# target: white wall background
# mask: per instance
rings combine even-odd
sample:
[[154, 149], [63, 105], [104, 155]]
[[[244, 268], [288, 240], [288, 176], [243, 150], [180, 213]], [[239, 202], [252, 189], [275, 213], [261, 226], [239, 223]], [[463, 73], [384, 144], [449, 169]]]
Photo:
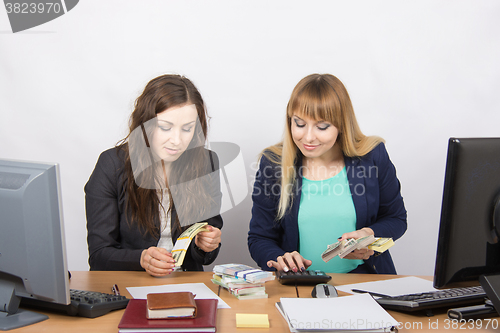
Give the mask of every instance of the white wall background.
[[[163, 73], [183, 73], [196, 84], [204, 97], [212, 118], [209, 141], [231, 141], [241, 147], [247, 169], [247, 179], [241, 179], [241, 186], [251, 187], [258, 152], [280, 140], [283, 128], [285, 107], [293, 87], [303, 77], [313, 72], [332, 73], [342, 80], [350, 93], [360, 125], [365, 134], [376, 134], [385, 137], [390, 156], [397, 168], [408, 213], [408, 230], [391, 251], [400, 274], [433, 274], [448, 137], [500, 136], [500, 2], [479, 0], [461, 1], [250, 1], [84, 0], [64, 16], [28, 31], [12, 34], [5, 9], [0, 9], [0, 158], [60, 162], [69, 264], [69, 270], [88, 270], [83, 187], [92, 171], [100, 152], [112, 146], [126, 135], [128, 118], [135, 99], [149, 80]], [[222, 251], [216, 263], [238, 262], [254, 264], [248, 253], [246, 242], [251, 205], [250, 194], [245, 201], [225, 214]]]

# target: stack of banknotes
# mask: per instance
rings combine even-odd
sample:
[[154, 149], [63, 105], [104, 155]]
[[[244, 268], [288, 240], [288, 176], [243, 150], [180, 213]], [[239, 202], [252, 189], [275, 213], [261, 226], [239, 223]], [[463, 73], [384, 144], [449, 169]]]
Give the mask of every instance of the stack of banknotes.
[[225, 264], [214, 266], [212, 282], [226, 289], [238, 299], [252, 299], [267, 298], [268, 294], [266, 293], [264, 284], [264, 282], [276, 279], [274, 273], [253, 268], [253, 267], [241, 264]]
[[382, 253], [394, 245], [394, 241], [390, 238], [375, 238], [375, 241], [369, 245], [368, 244], [368, 248], [376, 252]]
[[186, 254], [190, 244], [194, 237], [200, 232], [209, 230], [205, 226], [209, 223], [203, 222], [199, 222], [192, 225], [181, 234], [176, 241], [171, 252], [174, 260], [175, 258], [175, 267], [180, 267], [183, 263]]
[[327, 262], [333, 258], [338, 255], [341, 258], [343, 258], [353, 251], [357, 249], [367, 248], [374, 251], [381, 253], [385, 251], [395, 244], [391, 238], [377, 238], [371, 235], [357, 239], [354, 238], [338, 241], [332, 244], [328, 245], [326, 250], [321, 254], [323, 261]]

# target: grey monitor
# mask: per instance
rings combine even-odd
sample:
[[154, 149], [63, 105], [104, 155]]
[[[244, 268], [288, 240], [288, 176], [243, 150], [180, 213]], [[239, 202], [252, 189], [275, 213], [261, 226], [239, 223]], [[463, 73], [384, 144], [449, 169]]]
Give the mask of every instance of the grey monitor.
[[61, 199], [59, 168], [58, 164], [52, 164], [33, 162], [13, 161], [0, 159], [0, 329], [6, 330], [28, 325], [48, 318], [47, 316], [18, 308], [22, 297], [64, 304], [70, 304], [69, 287]]

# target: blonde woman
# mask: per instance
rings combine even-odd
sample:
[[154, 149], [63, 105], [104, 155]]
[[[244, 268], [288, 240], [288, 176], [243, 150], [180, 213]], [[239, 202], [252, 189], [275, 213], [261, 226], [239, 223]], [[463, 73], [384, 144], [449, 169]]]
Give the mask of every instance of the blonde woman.
[[406, 212], [395, 168], [390, 160], [382, 139], [374, 136], [365, 136], [359, 128], [347, 90], [339, 79], [329, 74], [312, 74], [301, 80], [294, 89], [287, 107], [286, 126], [283, 142], [268, 148], [262, 154], [254, 186], [252, 215], [248, 237], [248, 244], [251, 256], [262, 269], [293, 270], [317, 269], [332, 273], [370, 273], [397, 274], [389, 250], [378, 256], [371, 250], [365, 249], [356, 250], [343, 259], [336, 257], [326, 263], [320, 258], [327, 245], [340, 239], [355, 238], [371, 235], [378, 237], [391, 237], [396, 241], [407, 229]]

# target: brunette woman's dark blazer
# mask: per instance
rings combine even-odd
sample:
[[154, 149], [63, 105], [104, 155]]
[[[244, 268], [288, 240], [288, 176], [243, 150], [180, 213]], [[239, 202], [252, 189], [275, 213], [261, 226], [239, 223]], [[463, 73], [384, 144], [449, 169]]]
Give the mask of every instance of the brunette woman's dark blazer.
[[[143, 230], [139, 230], [136, 224], [130, 223], [131, 218], [126, 209], [127, 195], [125, 187], [125, 174], [124, 170], [125, 158], [124, 147], [115, 147], [103, 152], [100, 156], [93, 172], [85, 186], [86, 212], [87, 220], [89, 260], [90, 270], [112, 270], [121, 271], [134, 270], [139, 271], [144, 270], [140, 265], [140, 258], [143, 250], [157, 245], [158, 239], [149, 234], [145, 235]], [[211, 252], [207, 253], [196, 247], [193, 240], [188, 249], [182, 266], [183, 270], [196, 271], [203, 271], [202, 265], [207, 265], [212, 263], [218, 255], [220, 247]], [[223, 224], [221, 216], [217, 215], [205, 221], [211, 225], [220, 229]], [[208, 167], [207, 174], [218, 169], [218, 158], [214, 152], [208, 151], [214, 164]], [[174, 227], [172, 222], [171, 232], [173, 244], [185, 228], [181, 230]], [[218, 193], [211, 193], [212, 197], [221, 199], [220, 189]], [[177, 217], [174, 209], [172, 215], [172, 221]], [[157, 222], [159, 231], [159, 220]]]
[[[396, 176], [396, 170], [389, 158], [384, 144], [381, 143], [365, 156], [352, 158], [344, 157], [349, 184], [356, 213], [356, 228], [370, 227], [374, 232], [376, 237], [392, 237], [394, 242], [403, 235], [407, 228], [407, 215], [402, 197], [400, 193], [400, 183]], [[280, 166], [273, 163], [263, 155], [254, 185], [252, 215], [248, 237], [248, 246], [252, 257], [263, 270], [273, 270], [267, 266], [267, 261], [273, 260], [287, 252], [297, 251], [299, 243], [298, 216], [301, 195], [302, 177], [301, 169], [302, 159], [298, 159], [295, 167], [298, 175], [294, 191], [292, 207], [281, 220], [276, 220], [278, 206], [280, 195]], [[365, 262], [369, 273], [396, 274], [395, 268], [389, 250], [378, 256], [372, 256]], [[332, 235], [332, 244], [342, 235]]]

